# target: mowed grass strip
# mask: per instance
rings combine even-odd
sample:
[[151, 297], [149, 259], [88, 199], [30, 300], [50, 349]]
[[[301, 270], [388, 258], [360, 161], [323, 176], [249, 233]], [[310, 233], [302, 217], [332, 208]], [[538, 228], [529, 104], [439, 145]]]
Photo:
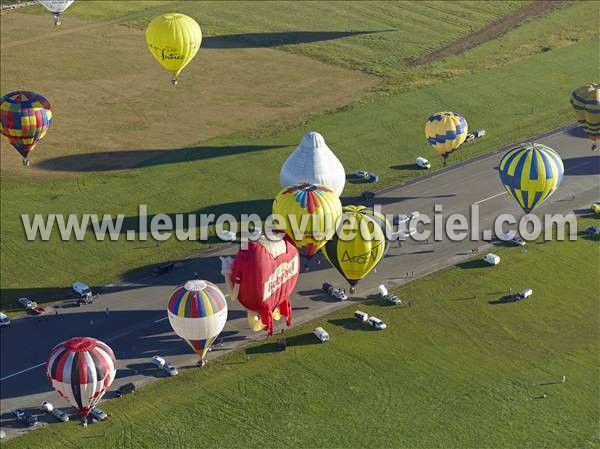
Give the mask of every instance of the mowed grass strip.
[[[579, 241], [529, 243], [525, 254], [518, 248], [495, 248], [503, 261], [495, 267], [466, 262], [402, 286], [395, 291], [405, 305], [397, 308], [377, 299], [349, 307], [294, 329], [288, 336], [286, 352], [273, 352], [274, 341], [266, 341], [216, 360], [206, 369], [187, 369], [176, 378], [155, 382], [125, 399], [112, 400], [101, 406], [112, 414], [112, 420], [83, 429], [75, 422], [52, 425], [6, 443], [6, 448], [42, 448], [53, 442], [65, 448], [81, 447], [93, 440], [97, 448], [195, 447], [200, 440], [207, 447], [354, 447], [445, 448], [492, 447], [496, 448], [595, 447], [600, 443], [597, 425], [599, 414], [599, 306], [596, 296], [600, 284], [595, 267], [598, 262], [598, 239], [584, 236], [581, 230], [599, 221], [591, 217], [578, 219]], [[383, 319], [389, 328], [377, 332], [352, 318], [356, 308]], [[517, 303], [495, 304], [503, 295], [532, 287], [534, 297]], [[330, 333], [331, 343], [320, 345], [310, 331], [320, 325]], [[564, 374], [567, 383], [559, 383]]]
[[[572, 86], [580, 85], [593, 77], [597, 67], [591, 55], [598, 46], [598, 39], [593, 39], [534, 56], [514, 64], [399, 95], [384, 97], [281, 131], [259, 137], [238, 134], [211, 140], [195, 147], [159, 153], [141, 168], [122, 173], [42, 179], [3, 176], [2, 195], [2, 308], [14, 307], [17, 297], [29, 294], [39, 301], [59, 298], [45, 296], [44, 289], [69, 286], [76, 277], [96, 286], [107, 283], [165, 260], [182, 257], [202, 248], [197, 242], [178, 242], [174, 238], [157, 246], [154, 242], [126, 242], [124, 233], [118, 242], [98, 242], [88, 233], [85, 241], [61, 241], [56, 231], [49, 242], [26, 242], [19, 214], [75, 213], [125, 214], [125, 229], [137, 229], [138, 204], [148, 204], [150, 213], [208, 212], [219, 213], [268, 213], [279, 186], [279, 168], [307, 130], [320, 131], [349, 172], [362, 168], [374, 171], [383, 177], [377, 188], [397, 183], [420, 174], [413, 166], [416, 155], [430, 157], [435, 169], [441, 167], [441, 161], [427, 144], [423, 135], [424, 121], [431, 112], [451, 107], [466, 116], [472, 129], [485, 128], [488, 134], [481, 142], [466, 145], [450, 157], [451, 163], [494, 150], [532, 135], [572, 122], [572, 112], [568, 99]], [[366, 186], [348, 184], [343, 196], [351, 197], [361, 192]], [[108, 164], [119, 155], [108, 153], [95, 156]]]

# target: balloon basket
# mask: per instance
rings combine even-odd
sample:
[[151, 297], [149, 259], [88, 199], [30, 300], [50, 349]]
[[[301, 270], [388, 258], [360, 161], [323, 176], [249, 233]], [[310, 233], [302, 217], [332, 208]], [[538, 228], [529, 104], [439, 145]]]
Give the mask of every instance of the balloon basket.
[[355, 286], [351, 286], [349, 290], [349, 292], [353, 294], [356, 293], [356, 288]]
[[173, 85], [177, 85], [178, 84], [178, 80], [177, 77], [174, 76], [171, 80], [171, 84]]
[[30, 161], [28, 159], [24, 158], [22, 160], [22, 165], [28, 167], [30, 166]]
[[596, 151], [598, 150], [598, 146], [595, 142], [591, 147], [592, 151]]

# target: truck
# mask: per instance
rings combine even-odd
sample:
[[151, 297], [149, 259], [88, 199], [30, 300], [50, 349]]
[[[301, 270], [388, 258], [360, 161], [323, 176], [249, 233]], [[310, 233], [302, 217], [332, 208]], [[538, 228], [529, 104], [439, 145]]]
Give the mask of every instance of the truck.
[[328, 283], [323, 283], [322, 287], [323, 291], [333, 298], [342, 301], [347, 300], [348, 298], [346, 294], [344, 289], [340, 288], [337, 288], [332, 285]]
[[73, 291], [77, 294], [77, 305], [85, 304], [89, 304], [93, 302], [93, 295], [92, 291], [90, 287], [84, 283], [80, 281], [75, 281], [72, 286]]

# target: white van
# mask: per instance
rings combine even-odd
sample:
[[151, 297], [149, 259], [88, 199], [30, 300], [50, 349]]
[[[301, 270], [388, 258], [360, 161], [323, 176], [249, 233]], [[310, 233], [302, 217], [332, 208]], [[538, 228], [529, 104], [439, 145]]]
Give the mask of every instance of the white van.
[[364, 312], [356, 310], [354, 313], [355, 318], [359, 320], [359, 321], [366, 322], [369, 318], [368, 314]]
[[489, 264], [490, 265], [498, 265], [500, 262], [500, 258], [499, 256], [492, 253], [489, 253], [483, 257], [483, 261]]
[[330, 339], [329, 334], [321, 327], [316, 327], [313, 332], [316, 337], [322, 342], [328, 342]]
[[519, 296], [524, 299], [532, 296], [532, 289], [530, 288], [526, 288], [519, 293]]
[[388, 295], [388, 291], [384, 284], [380, 284], [378, 287], [378, 291], [381, 297], [385, 297]]
[[383, 321], [376, 317], [372, 316], [368, 318], [368, 324], [373, 327], [381, 330], [386, 329], [386, 325]]
[[2, 327], [9, 326], [11, 322], [7, 315], [1, 312], [0, 313], [0, 327]]
[[422, 157], [417, 157], [416, 160], [416, 165], [421, 168], [430, 169], [431, 167], [431, 166], [430, 162], [426, 159]]
[[89, 286], [80, 281], [75, 281], [72, 286], [73, 290], [80, 298], [88, 300], [91, 300], [93, 295], [91, 290]]

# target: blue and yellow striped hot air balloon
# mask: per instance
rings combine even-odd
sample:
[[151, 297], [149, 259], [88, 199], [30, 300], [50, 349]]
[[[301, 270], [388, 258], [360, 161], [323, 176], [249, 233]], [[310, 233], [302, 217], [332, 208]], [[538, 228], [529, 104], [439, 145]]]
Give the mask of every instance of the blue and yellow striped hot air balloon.
[[191, 280], [182, 285], [177, 287], [171, 295], [168, 305], [168, 317], [171, 325], [176, 334], [187, 342], [192, 349], [200, 356], [202, 362], [211, 345], [223, 329], [227, 318], [227, 303], [224, 295], [218, 287], [210, 282], [202, 280]]
[[468, 125], [466, 119], [458, 113], [445, 111], [434, 114], [429, 117], [425, 125], [425, 135], [428, 141], [432, 146], [435, 151], [443, 156], [445, 165], [448, 155], [457, 149], [466, 139], [468, 132]]
[[514, 198], [521, 207], [525, 213], [529, 213], [552, 195], [561, 184], [564, 173], [563, 163], [559, 155], [553, 149], [541, 144], [531, 143], [518, 146], [510, 150], [502, 157], [499, 168], [500, 176], [502, 182], [510, 196]]
[[596, 140], [600, 139], [600, 83], [593, 83], [579, 87], [573, 92], [570, 100], [574, 110], [576, 118], [593, 143], [592, 148], [595, 152], [597, 148]]
[[364, 206], [344, 206], [342, 220], [346, 219], [344, 227], [344, 221], [339, 221], [338, 229], [331, 239], [323, 246], [322, 251], [326, 258], [351, 285], [350, 293], [354, 292], [357, 283], [371, 272], [383, 257], [389, 244], [386, 236], [391, 227], [384, 215]]
[[16, 91], [3, 96], [0, 100], [0, 112], [1, 134], [5, 135], [11, 144], [23, 156], [23, 165], [29, 165], [28, 156], [38, 143], [45, 135], [52, 121], [52, 117], [51, 106], [47, 99], [36, 93], [28, 91]]

